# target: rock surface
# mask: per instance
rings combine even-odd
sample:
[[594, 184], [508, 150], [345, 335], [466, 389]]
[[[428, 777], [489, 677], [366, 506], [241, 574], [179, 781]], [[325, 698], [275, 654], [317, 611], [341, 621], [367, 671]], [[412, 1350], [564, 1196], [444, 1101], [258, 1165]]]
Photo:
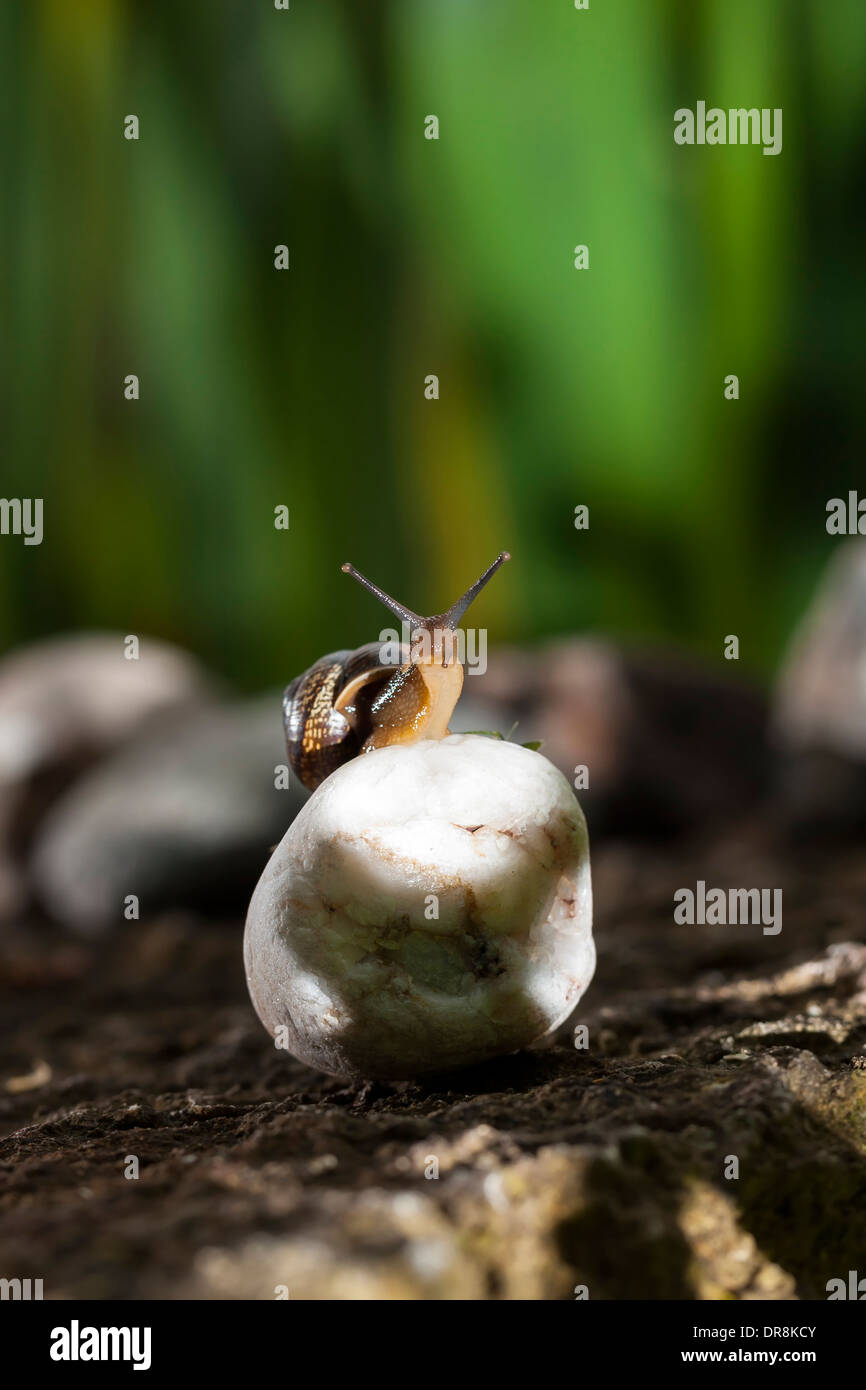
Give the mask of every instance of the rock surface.
[[[805, 847], [788, 859], [755, 823], [740, 823], [736, 834], [691, 846], [603, 846], [593, 854], [598, 971], [578, 1016], [589, 1028], [588, 1049], [568, 1040], [460, 1073], [393, 1085], [344, 1083], [277, 1056], [250, 1008], [243, 979], [239, 919], [203, 930], [196, 918], [165, 915], [145, 930], [134, 923], [98, 944], [33, 927], [6, 938], [0, 956], [6, 1025], [0, 1038], [0, 1267], [19, 1276], [45, 1277], [45, 1297], [272, 1298], [280, 1285], [294, 1298], [572, 1299], [577, 1285], [597, 1298], [826, 1298], [826, 1281], [862, 1266], [866, 1237], [866, 874], [862, 853]], [[777, 937], [751, 927], [684, 927], [672, 923], [673, 892], [698, 880], [784, 887], [784, 927]], [[129, 1155], [140, 1159], [139, 1180], [123, 1177]]]

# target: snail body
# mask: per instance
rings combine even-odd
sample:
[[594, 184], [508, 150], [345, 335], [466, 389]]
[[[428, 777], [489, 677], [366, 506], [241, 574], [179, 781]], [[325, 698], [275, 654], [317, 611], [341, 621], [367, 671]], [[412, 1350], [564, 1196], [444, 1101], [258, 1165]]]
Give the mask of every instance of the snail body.
[[290, 766], [303, 785], [314, 791], [332, 771], [356, 756], [386, 746], [447, 737], [450, 718], [462, 690], [464, 674], [455, 633], [466, 609], [509, 555], [504, 551], [468, 590], [443, 614], [423, 618], [392, 599], [348, 564], [342, 567], [408, 626], [414, 640], [400, 645], [398, 661], [386, 661], [382, 643], [369, 643], [357, 649], [332, 652], [318, 660], [287, 687], [283, 699], [283, 716]]

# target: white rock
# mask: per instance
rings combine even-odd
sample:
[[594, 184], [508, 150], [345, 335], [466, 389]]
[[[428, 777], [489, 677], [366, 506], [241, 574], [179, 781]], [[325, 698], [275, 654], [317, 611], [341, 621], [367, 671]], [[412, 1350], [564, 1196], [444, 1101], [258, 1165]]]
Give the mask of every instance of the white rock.
[[390, 747], [360, 756], [330, 775], [304, 806], [270, 859], [249, 906], [244, 947], [249, 992], [265, 1028], [303, 1062], [333, 1074], [399, 1078], [470, 1064], [519, 1049], [556, 1029], [569, 1015], [591, 980], [595, 964], [588, 841], [583, 814], [566, 779], [540, 754], [507, 742], [471, 735], [452, 735], [443, 740]]

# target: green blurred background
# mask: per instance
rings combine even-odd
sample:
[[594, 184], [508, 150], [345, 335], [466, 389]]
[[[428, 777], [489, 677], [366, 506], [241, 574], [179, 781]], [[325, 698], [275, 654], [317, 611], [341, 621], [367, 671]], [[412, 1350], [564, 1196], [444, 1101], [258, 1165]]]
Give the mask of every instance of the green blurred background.
[[[0, 543], [0, 639], [5, 648], [54, 631], [106, 627], [180, 641], [246, 688], [286, 680], [324, 651], [373, 639], [384, 616], [338, 569], [347, 558], [420, 612], [441, 610], [505, 546], [515, 557], [476, 611], [496, 642], [585, 630], [682, 643], [721, 661], [723, 635], [739, 633], [743, 666], [768, 674], [834, 542], [824, 530], [826, 500], [864, 481], [864, 209], [866, 205], [866, 9], [861, 0], [593, 0], [583, 13], [569, 0], [293, 0], [287, 13], [264, 1], [7, 0], [0, 11], [2, 493], [45, 498], [44, 544]], [[784, 151], [773, 159], [756, 147], [680, 148], [672, 142], [674, 109], [707, 105], [784, 108]], [[575, 244], [590, 245], [590, 270], [573, 269]], [[573, 529], [576, 504], [590, 506], [590, 531]], [[291, 270], [274, 270], [276, 244], [290, 246]], [[124, 400], [126, 374], [140, 376], [141, 400]], [[290, 507], [290, 531], [273, 529], [275, 505]], [[140, 117], [139, 142], [122, 138], [128, 113]], [[740, 376], [740, 401], [724, 400], [728, 372]], [[424, 140], [426, 115], [440, 118], [439, 142]], [[441, 399], [424, 399], [427, 374], [439, 375]]]

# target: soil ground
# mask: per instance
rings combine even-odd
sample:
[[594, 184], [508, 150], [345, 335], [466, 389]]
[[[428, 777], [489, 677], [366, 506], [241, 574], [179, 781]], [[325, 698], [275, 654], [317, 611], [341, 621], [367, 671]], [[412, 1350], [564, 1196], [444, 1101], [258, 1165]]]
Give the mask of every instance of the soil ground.
[[[572, 1298], [583, 1285], [591, 1298], [826, 1298], [826, 1281], [866, 1267], [866, 867], [859, 850], [779, 852], [757, 822], [732, 835], [689, 846], [605, 845], [593, 854], [598, 969], [576, 1020], [589, 1026], [588, 1048], [575, 1048], [570, 1034], [543, 1050], [421, 1083], [350, 1084], [312, 1072], [272, 1048], [247, 999], [241, 959], [242, 924], [172, 915], [90, 943], [36, 921], [5, 936], [1, 961], [5, 1019], [0, 1056], [0, 1276], [43, 1278], [46, 1298], [273, 1298], [284, 1288], [292, 1298]], [[783, 929], [674, 925], [673, 893], [700, 880], [709, 884], [783, 888]]]

